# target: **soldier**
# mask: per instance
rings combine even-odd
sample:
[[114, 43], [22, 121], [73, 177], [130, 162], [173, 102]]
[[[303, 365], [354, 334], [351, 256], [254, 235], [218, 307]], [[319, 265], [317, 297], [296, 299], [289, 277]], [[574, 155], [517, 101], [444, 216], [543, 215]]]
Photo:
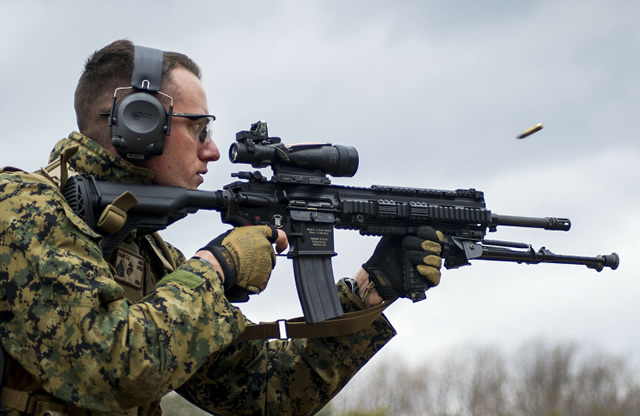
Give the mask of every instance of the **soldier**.
[[[278, 253], [288, 247], [286, 234], [267, 226], [239, 227], [214, 239], [188, 259], [156, 234], [138, 235], [134, 229], [110, 255], [103, 256], [101, 237], [72, 211], [60, 190], [69, 175], [85, 172], [103, 180], [125, 183], [173, 185], [195, 190], [202, 182], [209, 163], [221, 157], [212, 137], [213, 116], [209, 112], [198, 65], [184, 55], [166, 51], [158, 57], [150, 50], [121, 39], [96, 52], [87, 61], [75, 92], [75, 107], [79, 131], [56, 143], [48, 165], [34, 174], [7, 168], [0, 176], [0, 338], [5, 360], [0, 401], [8, 415], [160, 415], [159, 399], [173, 390], [201, 408], [218, 415], [270, 414], [289, 415], [313, 414], [323, 407], [396, 332], [382, 315], [367, 328], [353, 334], [327, 338], [257, 341], [239, 339], [249, 321], [228, 298], [260, 292], [266, 285], [275, 262], [274, 244]], [[372, 257], [364, 265], [379, 286], [369, 283], [369, 273], [361, 268], [353, 278], [336, 283], [344, 311], [356, 311], [401, 295], [400, 241], [383, 238]], [[412, 243], [418, 256], [413, 260], [423, 277], [425, 289], [439, 283], [441, 233], [426, 228]], [[127, 130], [157, 117], [163, 120], [159, 130], [146, 137], [129, 138]], [[126, 112], [126, 105], [140, 106], [139, 110]], [[137, 76], [144, 81], [135, 89]]]

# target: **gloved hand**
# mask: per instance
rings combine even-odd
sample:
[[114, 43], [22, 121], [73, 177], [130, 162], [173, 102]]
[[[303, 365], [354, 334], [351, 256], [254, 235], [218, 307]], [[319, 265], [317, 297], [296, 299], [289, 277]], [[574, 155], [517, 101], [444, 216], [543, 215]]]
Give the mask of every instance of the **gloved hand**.
[[202, 250], [206, 250], [212, 253], [218, 261], [224, 274], [224, 285], [226, 297], [231, 301], [243, 302], [249, 300], [249, 295], [262, 292], [266, 286], [276, 261], [276, 256], [272, 244], [278, 236], [277, 230], [270, 226], [246, 226], [235, 228], [219, 236], [207, 244]]
[[[442, 232], [435, 230], [431, 227], [423, 226], [417, 229], [415, 234], [410, 234], [403, 237], [382, 237], [370, 259], [362, 266], [369, 274], [369, 278], [374, 284], [381, 297], [386, 300], [402, 297], [408, 297], [415, 301], [424, 299], [424, 292], [428, 289], [439, 284], [442, 260], [440, 256], [444, 239]], [[408, 273], [404, 272], [405, 267], [413, 268]]]

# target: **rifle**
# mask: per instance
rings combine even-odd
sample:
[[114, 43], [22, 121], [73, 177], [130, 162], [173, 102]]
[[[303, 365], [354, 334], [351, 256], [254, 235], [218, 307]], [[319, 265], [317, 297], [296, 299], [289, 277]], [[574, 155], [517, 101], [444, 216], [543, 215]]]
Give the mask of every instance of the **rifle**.
[[[556, 254], [543, 247], [537, 251], [529, 244], [485, 239], [486, 232], [495, 232], [498, 226], [509, 226], [568, 231], [572, 225], [568, 218], [511, 216], [495, 214], [486, 208], [483, 192], [473, 189], [443, 190], [374, 185], [368, 188], [332, 185], [328, 175], [336, 177], [350, 177], [356, 174], [359, 160], [356, 148], [325, 143], [317, 144], [284, 145], [279, 137], [269, 137], [266, 123], [261, 121], [252, 125], [250, 130], [238, 132], [228, 154], [232, 163], [249, 163], [255, 168], [271, 167], [274, 176], [268, 180], [260, 171], [235, 173], [231, 176], [240, 179], [225, 186], [220, 191], [202, 191], [155, 185], [130, 185], [100, 181], [88, 175], [77, 175], [69, 178], [64, 187], [64, 194], [71, 207], [94, 229], [105, 235], [101, 246], [106, 257], [132, 229], [140, 233], [148, 233], [160, 230], [191, 213], [202, 209], [219, 211], [223, 222], [235, 226], [270, 224], [286, 232], [291, 247], [286, 257], [292, 258], [296, 285], [306, 323], [316, 323], [341, 316], [343, 312], [335, 288], [331, 259], [336, 254], [334, 250], [334, 229], [358, 230], [362, 235], [387, 236], [401, 236], [414, 232], [418, 226], [429, 225], [445, 234], [442, 255], [445, 268], [451, 269], [470, 264], [470, 260], [490, 260], [532, 264], [543, 263], [576, 264], [600, 271], [605, 267], [616, 269], [620, 262], [616, 253], [591, 257]], [[424, 291], [407, 287], [415, 270], [405, 264], [404, 270], [406, 295], [415, 302], [426, 298]], [[107, 217], [115, 212], [123, 225], [107, 232], [98, 219]]]

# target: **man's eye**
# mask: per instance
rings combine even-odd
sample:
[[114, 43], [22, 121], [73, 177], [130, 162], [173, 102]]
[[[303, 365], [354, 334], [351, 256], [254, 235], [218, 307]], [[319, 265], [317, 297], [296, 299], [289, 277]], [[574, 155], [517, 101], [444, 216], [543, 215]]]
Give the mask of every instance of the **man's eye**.
[[196, 122], [192, 124], [192, 130], [194, 137], [198, 137], [200, 135], [200, 131], [202, 127], [202, 123], [198, 122]]
[[198, 139], [201, 143], [206, 144], [210, 140], [211, 134], [210, 129], [211, 131], [211, 122], [206, 119], [205, 120], [195, 121], [191, 124], [191, 133], [193, 137]]

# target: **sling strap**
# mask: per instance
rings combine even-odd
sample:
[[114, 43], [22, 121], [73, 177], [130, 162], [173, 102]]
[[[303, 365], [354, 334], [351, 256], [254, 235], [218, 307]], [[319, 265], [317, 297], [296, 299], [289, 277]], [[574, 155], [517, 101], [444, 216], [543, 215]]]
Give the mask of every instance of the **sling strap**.
[[75, 145], [64, 149], [61, 153], [59, 158], [55, 159], [46, 166], [42, 168], [39, 172], [50, 180], [60, 188], [63, 189], [66, 182], [69, 177], [77, 174], [68, 164], [68, 162], [73, 155], [78, 152], [79, 146]]
[[98, 219], [97, 226], [108, 235], [112, 235], [121, 230], [126, 223], [127, 219], [127, 211], [138, 203], [134, 195], [127, 191], [117, 197], [108, 205], [105, 208]]
[[288, 320], [279, 320], [272, 322], [262, 322], [258, 324], [253, 324], [247, 325], [243, 334], [237, 338], [241, 341], [264, 339], [279, 339], [283, 340], [293, 338], [316, 338], [335, 337], [349, 335], [360, 331], [370, 326], [381, 315], [383, 311], [395, 301], [395, 299], [363, 310], [346, 313], [342, 316], [317, 323], [309, 324], [305, 322], [303, 317], [296, 318]]

